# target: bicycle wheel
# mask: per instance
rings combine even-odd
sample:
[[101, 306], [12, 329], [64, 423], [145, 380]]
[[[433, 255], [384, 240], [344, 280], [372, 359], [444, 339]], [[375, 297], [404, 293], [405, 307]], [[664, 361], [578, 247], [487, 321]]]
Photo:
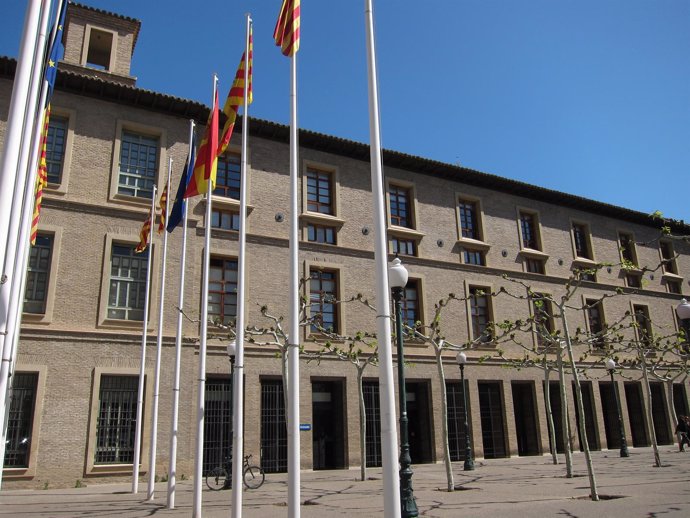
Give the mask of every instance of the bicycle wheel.
[[206, 483], [208, 487], [212, 490], [216, 491], [220, 490], [224, 488], [228, 477], [227, 471], [222, 467], [217, 467], [208, 473], [206, 477]]
[[243, 473], [243, 481], [245, 486], [249, 489], [257, 489], [263, 484], [265, 479], [265, 475], [263, 469], [258, 466], [248, 466]]

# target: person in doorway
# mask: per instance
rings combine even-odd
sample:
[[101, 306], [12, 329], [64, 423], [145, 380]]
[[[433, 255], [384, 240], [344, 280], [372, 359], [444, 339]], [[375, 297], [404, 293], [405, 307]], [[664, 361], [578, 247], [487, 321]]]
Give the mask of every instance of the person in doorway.
[[687, 416], [680, 416], [678, 423], [675, 430], [678, 436], [679, 446], [679, 451], [683, 452], [685, 444], [690, 445], [690, 418]]

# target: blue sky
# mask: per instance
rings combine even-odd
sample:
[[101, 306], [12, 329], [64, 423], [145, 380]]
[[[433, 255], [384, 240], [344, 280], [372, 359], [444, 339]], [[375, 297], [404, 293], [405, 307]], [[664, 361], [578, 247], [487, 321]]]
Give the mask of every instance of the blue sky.
[[[374, 0], [383, 147], [446, 162], [649, 213], [660, 209], [666, 216], [689, 221], [690, 123], [690, 1], [683, 0]], [[137, 86], [210, 104], [212, 73], [219, 73], [221, 97], [228, 89], [243, 50], [244, 13], [251, 12], [254, 20], [255, 62], [255, 98], [249, 115], [287, 124], [289, 119], [289, 60], [280, 54], [271, 37], [281, 0], [184, 1], [82, 0], [85, 4], [142, 20], [142, 27], [134, 56], [132, 74], [138, 77]], [[364, 15], [364, 0], [302, 0], [302, 41], [298, 59], [299, 127], [361, 142], [369, 141]], [[23, 0], [3, 2], [0, 54], [16, 57], [26, 4]]]

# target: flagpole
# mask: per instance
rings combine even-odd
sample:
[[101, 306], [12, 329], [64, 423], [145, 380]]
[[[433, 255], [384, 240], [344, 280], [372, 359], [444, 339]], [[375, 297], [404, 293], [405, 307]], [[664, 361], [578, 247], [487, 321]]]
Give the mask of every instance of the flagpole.
[[[166, 271], [167, 252], [168, 232], [163, 227], [163, 247], [159, 304], [158, 327], [156, 350], [156, 356], [154, 374], [154, 383], [150, 441], [149, 470], [149, 476], [147, 492], [147, 500], [154, 500], [156, 463], [159, 397], [161, 356], [162, 354], [163, 322], [165, 293]], [[166, 201], [164, 210], [166, 214], [160, 214], [165, 224], [169, 213], [170, 183], [173, 160], [169, 156], [169, 162], [166, 186], [165, 187]]]
[[[193, 518], [202, 518], [202, 496], [203, 456], [204, 426], [205, 396], [206, 358], [207, 342], [208, 318], [208, 292], [210, 261], [211, 233], [212, 203], [212, 190], [211, 181], [209, 177], [207, 186], [205, 222], [205, 240], [203, 264], [202, 294], [201, 305], [201, 319], [199, 358], [198, 385], [197, 425], [193, 491]], [[216, 109], [217, 75], [213, 75], [213, 94], [212, 109]], [[205, 167], [211, 167], [210, 163]]]
[[149, 231], [148, 255], [147, 266], [146, 286], [143, 319], [143, 327], [141, 345], [141, 354], [140, 369], [138, 383], [138, 391], [136, 415], [136, 426], [133, 465], [132, 494], [138, 493], [140, 455], [142, 434], [142, 420], [143, 413], [145, 377], [146, 359], [147, 329], [149, 308], [152, 253], [152, 234], [155, 217], [155, 210], [156, 186], [154, 183], [152, 191], [152, 197], [150, 217], [149, 222], [150, 226]]
[[[7, 322], [5, 312], [8, 308], [9, 291], [14, 273], [11, 268], [7, 269], [7, 260], [9, 255], [11, 265], [14, 260], [8, 249], [10, 221], [19, 216], [14, 212], [18, 209], [13, 203], [13, 199], [21, 199], [23, 189], [17, 189], [18, 165], [26, 111], [30, 102], [29, 95], [34, 59], [38, 46], [39, 21], [42, 7], [50, 4], [47, 0], [30, 0], [27, 7], [8, 115], [3, 152], [0, 156], [0, 269], [0, 339], [0, 347], [4, 348]], [[3, 351], [3, 367], [5, 362]]]
[[[41, 99], [45, 99], [42, 79], [42, 72], [45, 62], [43, 54], [46, 47], [47, 29], [50, 16], [50, 1], [45, 1], [43, 9], [40, 14], [38, 34], [32, 64], [31, 79], [22, 126], [21, 144], [18, 149], [14, 187], [16, 195], [6, 202], [11, 212], [7, 228], [6, 245], [1, 253], [5, 252], [2, 275], [8, 277], [0, 282], [0, 347], [2, 358], [0, 369], [0, 413], [1, 423], [0, 466], [4, 466], [5, 442], [9, 408], [10, 374], [16, 359], [18, 336], [21, 318], [23, 290], [29, 244], [28, 238], [33, 210], [33, 193], [36, 176], [36, 171], [31, 169], [33, 149], [38, 149], [43, 126], [43, 118], [38, 119], [36, 114], [41, 103]], [[9, 154], [8, 141], [5, 142], [4, 153]], [[0, 467], [0, 484], [2, 483], [2, 471]]]
[[[187, 226], [187, 205], [185, 201], [183, 213], [182, 245], [178, 302], [177, 328], [175, 350], [175, 358], [173, 378], [172, 411], [170, 442], [170, 460], [168, 486], [168, 496], [167, 505], [168, 509], [175, 509], [176, 471], [178, 434], [179, 400], [182, 339], [182, 333], [186, 256]], [[190, 119], [189, 141], [190, 149], [188, 155], [188, 167], [191, 160], [191, 148], [193, 140], [194, 121]], [[188, 174], [185, 169], [183, 175]]]
[[246, 245], [246, 223], [247, 203], [246, 196], [247, 174], [247, 153], [248, 131], [249, 124], [248, 111], [249, 67], [250, 59], [250, 38], [252, 23], [251, 15], [246, 13], [246, 45], [245, 49], [242, 136], [241, 165], [240, 192], [240, 211], [237, 297], [236, 333], [236, 352], [233, 385], [233, 415], [232, 498], [232, 505], [231, 514], [233, 518], [242, 518], [243, 480], [242, 473], [244, 455], [243, 442], [244, 429], [243, 422], [244, 413], [243, 409], [244, 391], [243, 385], [244, 371], [244, 345], [245, 281]]
[[372, 0], [365, 0], [365, 15], [367, 54], [369, 103], [371, 176], [375, 223], [375, 256], [376, 270], [377, 332], [379, 348], [380, 368], [381, 441], [382, 453], [384, 496], [384, 517], [389, 518], [398, 518], [401, 514], [400, 489], [397, 471], [397, 438], [391, 342], [391, 323], [389, 289], [387, 271], [387, 247], [381, 152], [379, 111]]
[[300, 304], [298, 289], [299, 284], [298, 273], [299, 242], [298, 229], [299, 225], [298, 202], [298, 145], [297, 106], [297, 70], [296, 66], [297, 52], [291, 56], [291, 83], [290, 156], [290, 232], [289, 247], [290, 251], [289, 308], [288, 364], [288, 479], [288, 517], [293, 518], [299, 518], [301, 513], [300, 500], [301, 470], [300, 459], [300, 433], [299, 429], [300, 415], [299, 411], [300, 393], [300, 368], [299, 364], [300, 354], [299, 314]]

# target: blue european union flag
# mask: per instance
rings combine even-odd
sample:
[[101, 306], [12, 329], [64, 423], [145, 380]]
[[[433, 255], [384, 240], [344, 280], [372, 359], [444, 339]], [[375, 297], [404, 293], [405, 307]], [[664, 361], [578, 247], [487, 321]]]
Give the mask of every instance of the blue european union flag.
[[171, 211], [166, 229], [170, 234], [181, 222], [185, 211], [186, 201], [183, 194], [186, 192], [190, 179], [193, 175], [193, 171], [195, 160], [195, 138], [192, 134], [192, 141], [190, 144], [190, 153], [184, 168], [176, 194], [173, 207]]

